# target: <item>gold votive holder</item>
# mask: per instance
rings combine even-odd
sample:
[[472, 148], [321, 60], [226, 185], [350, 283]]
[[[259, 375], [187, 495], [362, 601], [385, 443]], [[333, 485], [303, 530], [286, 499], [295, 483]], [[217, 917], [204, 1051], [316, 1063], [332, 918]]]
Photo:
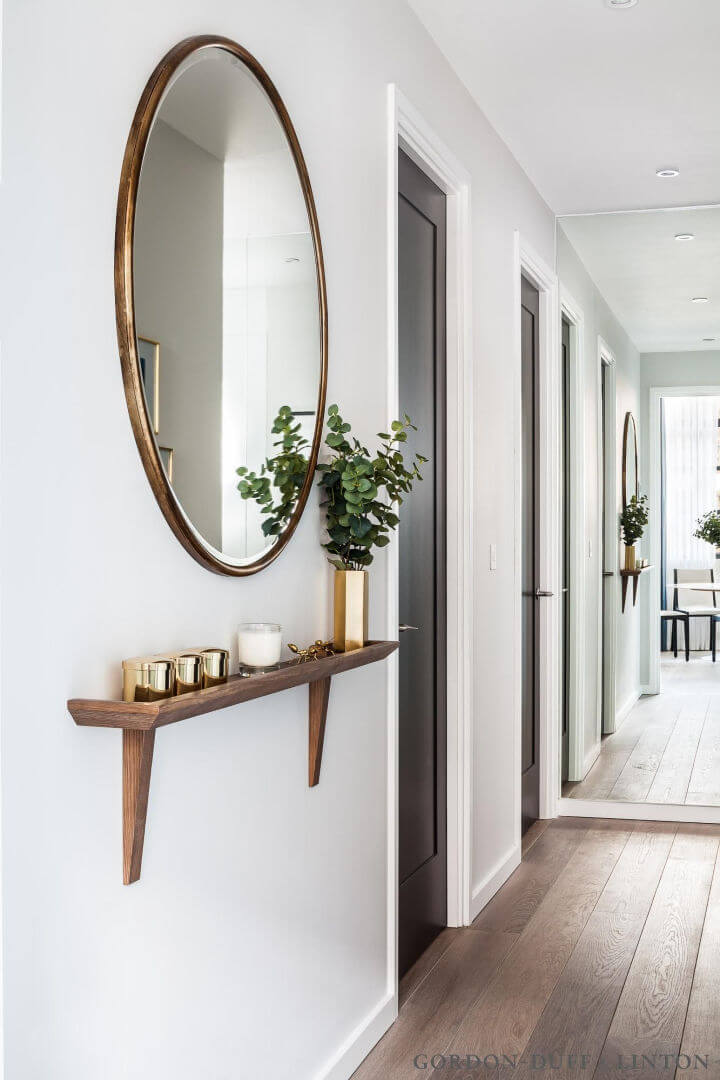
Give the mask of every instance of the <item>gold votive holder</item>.
[[176, 678], [176, 695], [180, 695], [195, 692], [203, 688], [203, 655], [199, 652], [186, 652], [175, 656]]
[[221, 648], [209, 648], [201, 650], [201, 654], [203, 664], [202, 677], [202, 685], [204, 689], [223, 684], [227, 682], [229, 671], [229, 651]]
[[174, 696], [176, 677], [174, 660], [170, 657], [153, 656], [131, 658], [123, 661], [123, 700], [127, 702], [151, 702]]

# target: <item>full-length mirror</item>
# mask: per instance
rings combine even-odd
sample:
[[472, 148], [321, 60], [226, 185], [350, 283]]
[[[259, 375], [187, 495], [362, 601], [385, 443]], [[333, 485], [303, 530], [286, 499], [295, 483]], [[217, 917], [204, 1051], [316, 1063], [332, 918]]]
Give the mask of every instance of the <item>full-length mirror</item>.
[[[209, 569], [232, 574], [250, 573], [268, 564], [288, 541], [306, 502], [320, 438], [326, 379], [326, 311], [320, 240], [310, 185], [299, 144], [282, 102], [264, 70], [239, 46], [223, 39], [199, 38], [180, 43], [158, 66], [141, 100], [126, 151], [119, 201], [116, 268], [118, 322], [126, 391], [136, 437], [149, 478], [165, 515], [185, 547]], [[262, 505], [256, 494], [264, 485], [272, 502]]]
[[637, 499], [639, 494], [638, 477], [638, 453], [637, 430], [634, 416], [631, 412], [627, 412], [625, 417], [623, 437], [622, 493], [623, 506], [627, 506], [634, 495]]
[[[720, 699], [717, 626], [720, 622], [720, 327], [715, 290], [720, 259], [720, 206], [571, 215], [558, 220], [558, 276], [576, 304], [563, 309], [563, 402], [566, 416], [576, 416], [582, 404], [582, 382], [597, 398], [583, 434], [598, 465], [598, 484], [571, 476], [571, 455], [565, 457], [565, 626], [561, 792], [571, 807], [589, 802], [643, 804], [644, 815], [674, 817], [674, 808], [720, 807], [720, 761], [716, 702]], [[590, 575], [580, 555], [590, 541], [598, 554]], [[657, 176], [659, 202], [665, 186], [674, 176]], [[589, 606], [595, 605], [590, 623], [582, 621]]]

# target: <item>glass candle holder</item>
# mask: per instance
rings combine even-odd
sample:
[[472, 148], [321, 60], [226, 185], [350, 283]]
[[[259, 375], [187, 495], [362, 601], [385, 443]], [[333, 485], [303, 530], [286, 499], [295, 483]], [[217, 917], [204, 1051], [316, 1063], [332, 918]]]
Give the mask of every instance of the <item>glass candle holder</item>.
[[257, 674], [276, 668], [280, 660], [282, 645], [282, 628], [279, 624], [261, 623], [245, 623], [238, 626], [238, 648], [240, 664], [240, 674], [245, 675]]

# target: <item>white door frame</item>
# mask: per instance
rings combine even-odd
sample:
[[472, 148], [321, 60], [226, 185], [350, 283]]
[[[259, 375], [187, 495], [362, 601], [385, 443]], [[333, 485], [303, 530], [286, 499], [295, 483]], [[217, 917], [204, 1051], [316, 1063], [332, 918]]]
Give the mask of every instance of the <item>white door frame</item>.
[[568, 702], [569, 728], [568, 780], [579, 780], [584, 777], [585, 745], [585, 691], [586, 641], [585, 625], [586, 559], [585, 418], [585, 321], [583, 311], [560, 281], [560, 312], [570, 325], [570, 362], [568, 386], [569, 460], [569, 570], [570, 581]]
[[[616, 365], [614, 354], [603, 338], [598, 336], [597, 386], [598, 476], [604, 476], [605, 537], [603, 546], [603, 513], [600, 505], [598, 525], [599, 607], [598, 616], [597, 745], [589, 750], [585, 773], [599, 754], [602, 735], [614, 732], [616, 725], [616, 672], [617, 618], [620, 591], [619, 564], [619, 537], [617, 511], [617, 469], [618, 451]], [[602, 429], [602, 380], [605, 372], [606, 383], [604, 440]], [[603, 625], [603, 597], [606, 593], [607, 599]], [[606, 578], [604, 573], [612, 573], [612, 578]], [[607, 451], [603, 459], [603, 442]], [[603, 551], [607, 564], [603, 565]]]
[[525, 277], [538, 289], [540, 302], [540, 348], [538, 382], [540, 496], [539, 505], [539, 543], [540, 587], [551, 592], [552, 596], [539, 600], [540, 668], [539, 690], [540, 730], [539, 766], [540, 774], [539, 812], [541, 818], [555, 817], [558, 796], [560, 743], [560, 604], [562, 580], [560, 538], [560, 389], [559, 288], [556, 274], [516, 230], [514, 251], [515, 302], [514, 440], [515, 549], [514, 554], [514, 726], [515, 730], [514, 761], [516, 836], [519, 844], [521, 828], [521, 793], [522, 673], [521, 669], [522, 623], [521, 607], [522, 577], [521, 569], [522, 505], [521, 409], [522, 395], [521, 278]]
[[651, 566], [658, 568], [653, 576], [647, 604], [648, 617], [647, 636], [649, 644], [648, 684], [644, 691], [649, 694], [661, 693], [661, 666], [660, 635], [651, 628], [660, 626], [660, 591], [658, 587], [661, 570], [661, 516], [659, 511], [661, 504], [661, 451], [660, 406], [662, 397], [709, 396], [720, 395], [720, 386], [673, 386], [669, 387], [649, 387], [649, 398], [648, 464], [649, 470], [648, 480], [650, 513], [649, 518], [649, 559]]
[[[473, 410], [470, 176], [396, 86], [390, 84], [388, 98], [388, 376], [387, 399], [388, 421], [398, 415], [398, 147], [402, 148], [447, 196], [447, 489], [447, 839], [448, 925], [459, 926], [470, 924], [471, 880], [473, 740], [473, 608], [474, 586], [473, 545]], [[396, 653], [388, 669], [388, 991], [397, 997], [398, 879], [398, 664]], [[399, 619], [399, 546], [396, 541], [388, 548], [387, 638], [396, 639]]]

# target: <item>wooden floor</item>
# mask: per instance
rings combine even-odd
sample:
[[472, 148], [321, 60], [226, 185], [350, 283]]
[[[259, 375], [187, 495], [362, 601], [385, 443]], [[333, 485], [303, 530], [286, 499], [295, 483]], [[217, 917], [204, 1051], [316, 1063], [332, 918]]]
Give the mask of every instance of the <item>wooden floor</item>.
[[691, 661], [662, 659], [662, 694], [641, 698], [617, 732], [603, 739], [600, 756], [583, 781], [563, 784], [563, 794], [571, 798], [720, 806], [720, 662], [713, 666], [710, 654], [691, 654]]
[[586, 1080], [652, 1073], [670, 1078], [688, 1073], [720, 1080], [720, 826], [664, 824], [563, 818], [534, 826], [522, 864], [469, 928], [447, 930], [402, 982], [399, 1018], [354, 1075], [356, 1080], [399, 1080], [441, 1076], [447, 1080], [478, 1080], [502, 1072], [502, 1079], [540, 1077]]

